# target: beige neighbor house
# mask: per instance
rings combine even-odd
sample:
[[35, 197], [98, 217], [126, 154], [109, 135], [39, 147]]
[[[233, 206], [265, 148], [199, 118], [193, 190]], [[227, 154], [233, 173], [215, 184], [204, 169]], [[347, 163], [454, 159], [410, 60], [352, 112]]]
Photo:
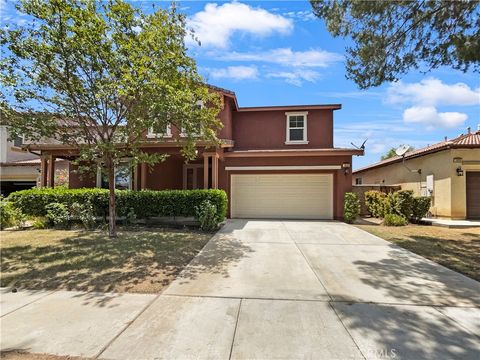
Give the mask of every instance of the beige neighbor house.
[[366, 185], [370, 184], [385, 185], [399, 185], [404, 190], [413, 190], [415, 195], [431, 196], [432, 200], [431, 215], [435, 217], [457, 219], [480, 219], [480, 129], [473, 134], [469, 129], [467, 134], [463, 134], [456, 138], [448, 140], [406, 153], [403, 158], [398, 156], [358, 169], [353, 172], [352, 180], [354, 185]]
[[[21, 147], [24, 143], [24, 139], [21, 137], [16, 138], [12, 141], [8, 139], [9, 136], [8, 127], [4, 125], [0, 125], [0, 195], [7, 196], [12, 192], [35, 187], [39, 184], [40, 176], [40, 157], [36, 154], [22, 150]], [[68, 169], [68, 162], [64, 160], [58, 159], [56, 166], [56, 179], [59, 180], [64, 173], [68, 176], [67, 167]]]

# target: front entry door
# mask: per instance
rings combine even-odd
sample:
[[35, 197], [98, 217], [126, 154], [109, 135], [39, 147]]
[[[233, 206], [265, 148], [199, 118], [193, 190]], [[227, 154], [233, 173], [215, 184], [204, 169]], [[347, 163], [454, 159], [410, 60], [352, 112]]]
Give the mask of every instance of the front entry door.
[[203, 189], [203, 164], [184, 164], [183, 173], [183, 189]]
[[467, 219], [480, 219], [480, 172], [472, 172], [466, 171], [466, 192], [467, 214]]

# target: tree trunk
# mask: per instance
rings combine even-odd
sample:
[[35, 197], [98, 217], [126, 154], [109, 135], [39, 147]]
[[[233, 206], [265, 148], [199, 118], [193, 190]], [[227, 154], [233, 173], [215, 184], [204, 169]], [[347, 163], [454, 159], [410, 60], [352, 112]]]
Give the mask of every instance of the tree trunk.
[[114, 167], [113, 162], [109, 162], [108, 167], [108, 172], [109, 194], [109, 237], [117, 237], [116, 228], [116, 210], [115, 187], [115, 171]]

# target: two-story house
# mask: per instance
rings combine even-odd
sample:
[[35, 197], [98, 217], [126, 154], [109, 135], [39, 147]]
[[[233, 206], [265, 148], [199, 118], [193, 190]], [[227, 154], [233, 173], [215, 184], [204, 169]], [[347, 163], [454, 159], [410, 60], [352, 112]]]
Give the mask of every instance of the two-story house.
[[[223, 96], [223, 108], [218, 116], [224, 127], [217, 133], [222, 145], [213, 148], [202, 142], [197, 142], [198, 158], [194, 161], [186, 163], [180, 152], [182, 144], [180, 131], [172, 126], [167, 128], [164, 134], [147, 133], [143, 150], [150, 152], [160, 152], [169, 154], [168, 159], [152, 168], [143, 163], [131, 171], [127, 165], [117, 169], [116, 186], [121, 189], [143, 190], [217, 188], [225, 190], [229, 198], [229, 216], [235, 218], [290, 218], [313, 219], [342, 219], [344, 194], [352, 188], [351, 167], [352, 155], [363, 155], [363, 149], [334, 148], [333, 133], [333, 112], [341, 108], [340, 104], [318, 105], [250, 107], [239, 107], [235, 93], [231, 91], [214, 87]], [[55, 159], [60, 158], [70, 160], [75, 156], [74, 151], [68, 144], [31, 144], [30, 150], [40, 151], [42, 158], [42, 186], [48, 186], [54, 182], [49, 175], [54, 173]], [[81, 176], [75, 172], [75, 167], [70, 164], [69, 188], [90, 187], [106, 187], [104, 175], [99, 171], [96, 177]]]

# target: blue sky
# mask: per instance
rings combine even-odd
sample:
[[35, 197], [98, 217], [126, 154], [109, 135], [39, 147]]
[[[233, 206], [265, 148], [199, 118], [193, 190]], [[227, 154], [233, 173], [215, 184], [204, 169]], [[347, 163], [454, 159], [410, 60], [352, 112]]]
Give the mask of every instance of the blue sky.
[[[351, 146], [350, 142], [360, 144], [368, 137], [365, 157], [354, 157], [353, 164], [355, 168], [378, 161], [381, 155], [390, 148], [406, 143], [417, 148], [465, 133], [468, 126], [476, 130], [480, 120], [480, 79], [478, 74], [461, 72], [447, 68], [441, 68], [426, 74], [413, 71], [403, 77], [399, 83], [388, 84], [366, 91], [360, 91], [352, 81], [345, 78], [344, 55], [348, 40], [331, 37], [322, 20], [315, 18], [307, 1], [247, 1], [225, 2], [181, 1], [178, 8], [188, 16], [188, 23], [195, 31], [202, 44], [200, 47], [190, 42], [190, 53], [196, 60], [200, 71], [211, 84], [230, 89], [236, 92], [240, 106], [342, 103], [343, 108], [335, 112], [335, 147]], [[27, 21], [14, 12], [11, 5], [0, 0], [2, 22], [16, 22]], [[135, 5], [150, 11], [152, 2], [136, 0]], [[167, 7], [170, 2], [157, 2], [158, 6]]]

